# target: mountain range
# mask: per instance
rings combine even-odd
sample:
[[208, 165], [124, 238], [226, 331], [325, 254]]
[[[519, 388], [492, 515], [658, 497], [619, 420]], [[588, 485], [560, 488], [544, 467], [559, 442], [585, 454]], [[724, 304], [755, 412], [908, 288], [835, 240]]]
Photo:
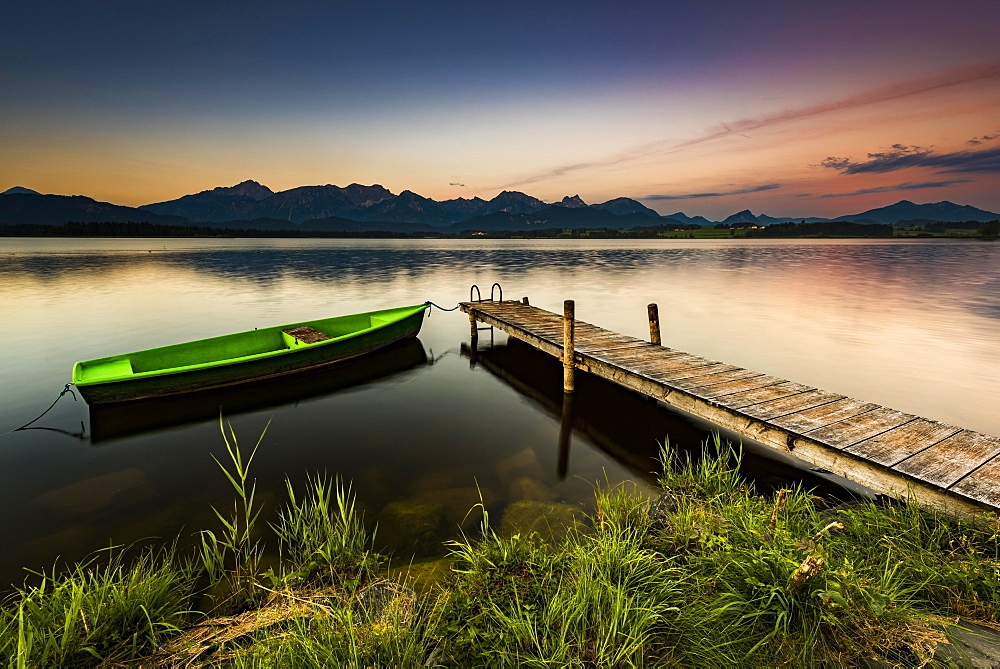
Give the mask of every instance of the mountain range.
[[[221, 187], [169, 201], [145, 205], [139, 208], [160, 215], [181, 216], [193, 222], [218, 222], [264, 218], [278, 219], [297, 224], [334, 217], [354, 220], [446, 226], [473, 218], [499, 213], [515, 215], [534, 213], [553, 205], [518, 191], [504, 191], [488, 201], [478, 197], [436, 201], [406, 190], [396, 195], [380, 185], [365, 186], [358, 184], [341, 187], [332, 185], [299, 187], [276, 193], [254, 181], [246, 181], [231, 187]], [[592, 207], [620, 216], [639, 212], [649, 217], [660, 219], [658, 213], [629, 198], [618, 198]], [[581, 209], [590, 207], [577, 195], [565, 197], [554, 205], [571, 209]]]
[[[589, 206], [576, 194], [551, 204], [517, 191], [504, 191], [488, 201], [478, 197], [436, 201], [405, 189], [397, 195], [380, 185], [305, 186], [277, 192], [251, 179], [231, 187], [219, 187], [171, 200], [133, 208], [97, 201], [84, 196], [45, 195], [19, 185], [0, 194], [0, 224], [37, 224], [60, 225], [68, 221], [90, 222], [101, 221], [177, 224], [200, 223], [220, 227], [346, 231], [385, 230], [402, 232], [484, 230], [512, 230], [548, 228], [624, 228], [659, 225], [712, 225], [717, 222], [679, 212], [663, 216], [633, 199], [622, 197]], [[918, 204], [904, 200], [888, 206], [831, 220], [889, 224], [918, 219], [947, 222], [996, 220], [1000, 214], [949, 202]], [[750, 223], [760, 225], [788, 222], [818, 222], [832, 219], [813, 217], [774, 217], [745, 210], [723, 219], [722, 224]]]

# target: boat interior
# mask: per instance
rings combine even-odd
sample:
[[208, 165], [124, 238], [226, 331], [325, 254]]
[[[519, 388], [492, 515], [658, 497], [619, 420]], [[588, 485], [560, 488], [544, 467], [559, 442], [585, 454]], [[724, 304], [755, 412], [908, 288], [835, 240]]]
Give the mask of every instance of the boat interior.
[[167, 346], [80, 363], [80, 381], [93, 382], [136, 374], [226, 361], [295, 348], [311, 346], [391, 323], [395, 320], [387, 315], [356, 314], [308, 322], [290, 326], [278, 326]]

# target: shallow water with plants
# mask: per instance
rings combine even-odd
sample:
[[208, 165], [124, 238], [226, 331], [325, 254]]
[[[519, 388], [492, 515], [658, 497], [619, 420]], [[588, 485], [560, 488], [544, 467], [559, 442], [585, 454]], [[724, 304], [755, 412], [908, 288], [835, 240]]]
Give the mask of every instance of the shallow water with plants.
[[[400, 562], [443, 555], [441, 542], [475, 530], [480, 519], [469, 510], [479, 502], [493, 518], [593, 512], [593, 486], [631, 480], [649, 490], [660, 442], [693, 452], [712, 428], [612, 385], [581, 376], [572, 406], [564, 407], [558, 364], [496, 333], [482, 332], [477, 350], [468, 347], [468, 322], [458, 313], [432, 312], [416, 340], [336, 370], [204, 396], [92, 409], [68, 396], [30, 430], [6, 433], [36, 417], [58, 394], [76, 361], [271, 325], [433, 300], [446, 306], [468, 298], [468, 285], [500, 282], [508, 299], [526, 295], [538, 306], [558, 311], [564, 298], [576, 299], [579, 318], [628, 334], [645, 337], [646, 303], [659, 303], [665, 343], [684, 350], [986, 432], [1000, 433], [995, 407], [1000, 395], [998, 245], [962, 242], [796, 240], [787, 242], [692, 240], [630, 242], [570, 240], [497, 241], [263, 240], [48, 240], [0, 239], [0, 342], [0, 499], [6, 511], [0, 582], [16, 584], [60, 557], [71, 562], [109, 545], [179, 540], [186, 548], [197, 543], [231, 495], [211, 456], [226, 457], [217, 429], [221, 412], [241, 440], [254, 440], [270, 424], [255, 458], [258, 500], [269, 522], [287, 498], [286, 477], [299, 486], [309, 474], [325, 474], [351, 482], [366, 525], [380, 527], [378, 548]], [[742, 468], [765, 491], [795, 480], [818, 486], [824, 481], [748, 443]]]

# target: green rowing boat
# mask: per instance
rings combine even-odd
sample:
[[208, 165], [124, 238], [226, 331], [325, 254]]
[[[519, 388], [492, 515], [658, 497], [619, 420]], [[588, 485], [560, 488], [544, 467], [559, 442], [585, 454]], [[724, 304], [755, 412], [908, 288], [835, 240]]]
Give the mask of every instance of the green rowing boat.
[[76, 363], [73, 370], [73, 383], [90, 404], [112, 403], [198, 391], [234, 385], [311, 369], [363, 355], [418, 334], [427, 304], [348, 315], [271, 327], [101, 358]]

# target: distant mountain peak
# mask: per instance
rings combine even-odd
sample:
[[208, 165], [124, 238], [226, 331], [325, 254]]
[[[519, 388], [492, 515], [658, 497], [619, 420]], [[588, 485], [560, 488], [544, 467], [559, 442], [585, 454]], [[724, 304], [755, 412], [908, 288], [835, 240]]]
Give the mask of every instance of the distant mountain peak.
[[503, 190], [492, 200], [505, 199], [528, 200], [536, 201], [537, 199], [522, 192], [518, 191]]
[[977, 221], [984, 222], [998, 218], [1000, 214], [983, 210], [967, 205], [960, 205], [947, 201], [942, 201], [934, 203], [916, 204], [907, 200], [902, 200], [894, 204], [861, 212], [857, 214], [838, 217], [838, 221], [859, 221], [863, 219], [868, 219], [881, 223], [895, 223], [901, 220], [909, 220], [922, 219], [950, 222]]
[[672, 219], [685, 224], [697, 224], [703, 226], [707, 226], [712, 224], [712, 222], [702, 216], [698, 215], [691, 217], [679, 211], [665, 216], [665, 218]]
[[398, 196], [397, 196], [400, 201], [407, 202], [430, 202], [433, 201], [420, 195], [408, 189], [400, 192]]
[[229, 187], [217, 187], [210, 191], [222, 194], [239, 195], [247, 197], [259, 201], [274, 194], [269, 188], [253, 180], [247, 180], [236, 185]]
[[0, 195], [13, 194], [23, 194], [40, 195], [42, 194], [34, 190], [24, 187], [19, 186], [15, 186], [0, 194]]
[[356, 183], [352, 183], [341, 190], [355, 204], [360, 207], [366, 208], [394, 197], [393, 193], [379, 184], [375, 184], [368, 186]]
[[758, 217], [749, 210], [745, 209], [726, 218], [721, 222], [725, 224], [744, 223], [751, 223], [756, 224], [759, 222]]
[[504, 211], [512, 214], [525, 213], [541, 209], [547, 206], [543, 201], [518, 191], [510, 191], [504, 190], [487, 203], [495, 210]]
[[645, 206], [633, 199], [625, 197], [618, 197], [600, 204], [596, 204], [591, 206], [619, 215], [626, 215], [634, 213], [640, 213], [647, 216], [659, 218], [660, 216], [657, 212]]
[[565, 196], [557, 205], [572, 208], [580, 208], [588, 206], [578, 194], [571, 196]]

